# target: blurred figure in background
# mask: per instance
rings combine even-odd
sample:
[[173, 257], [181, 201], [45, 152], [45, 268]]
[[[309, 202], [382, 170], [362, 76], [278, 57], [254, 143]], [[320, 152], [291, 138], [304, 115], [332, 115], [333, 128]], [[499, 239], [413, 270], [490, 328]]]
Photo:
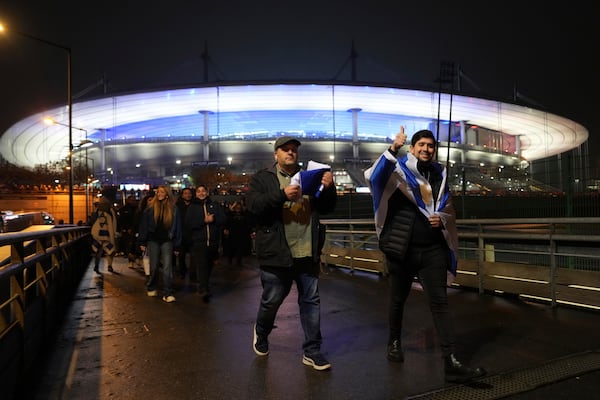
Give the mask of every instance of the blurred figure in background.
[[[135, 227], [136, 243], [138, 243], [139, 230], [140, 225], [142, 216], [144, 211], [148, 206], [148, 201], [156, 195], [153, 189], [144, 193], [143, 196], [139, 202], [134, 225]], [[137, 264], [143, 266], [144, 272], [147, 279], [149, 278], [150, 274], [149, 258], [147, 250], [144, 252], [140, 250], [139, 243], [136, 250], [138, 251], [139, 257], [136, 261]]]
[[107, 270], [114, 273], [112, 263], [116, 250], [117, 222], [117, 215], [109, 200], [102, 196], [95, 205], [97, 207], [91, 219], [92, 225], [91, 229], [92, 241], [92, 249], [94, 253], [94, 271], [99, 274], [99, 264], [102, 257], [106, 256]]
[[251, 216], [244, 208], [240, 201], [235, 201], [229, 207], [226, 220], [223, 229], [223, 238], [222, 242], [223, 252], [223, 256], [227, 257], [229, 265], [232, 265], [234, 260], [237, 266], [241, 266], [243, 258], [251, 254], [253, 226]]
[[[179, 254], [176, 261], [179, 275], [182, 279], [186, 277], [189, 263], [186, 259], [190, 253], [191, 239], [184, 235], [182, 238], [182, 243]], [[187, 187], [182, 189], [180, 195], [176, 201], [176, 205], [179, 211], [180, 218], [182, 222], [186, 220], [187, 211], [193, 200], [194, 194], [192, 188]]]
[[131, 195], [126, 198], [126, 202], [118, 211], [118, 229], [120, 233], [119, 244], [119, 250], [123, 252], [127, 258], [129, 268], [133, 268], [136, 261], [140, 256], [139, 248], [136, 245], [136, 236], [137, 232], [136, 223], [138, 209], [138, 205], [135, 196]]

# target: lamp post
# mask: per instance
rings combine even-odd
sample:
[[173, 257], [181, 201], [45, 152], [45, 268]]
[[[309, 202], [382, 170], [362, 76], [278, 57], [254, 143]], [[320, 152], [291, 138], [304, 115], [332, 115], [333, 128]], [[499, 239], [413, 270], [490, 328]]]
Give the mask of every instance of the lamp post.
[[[69, 178], [69, 223], [73, 225], [74, 215], [73, 190], [73, 180], [72, 157], [73, 146], [72, 139], [72, 90], [71, 86], [72, 81], [71, 74], [71, 48], [29, 34], [14, 30], [10, 31], [23, 37], [39, 42], [67, 51], [67, 89], [68, 117], [69, 121], [68, 125], [69, 129], [69, 152], [68, 156]], [[5, 27], [0, 24], [0, 32], [6, 31]]]

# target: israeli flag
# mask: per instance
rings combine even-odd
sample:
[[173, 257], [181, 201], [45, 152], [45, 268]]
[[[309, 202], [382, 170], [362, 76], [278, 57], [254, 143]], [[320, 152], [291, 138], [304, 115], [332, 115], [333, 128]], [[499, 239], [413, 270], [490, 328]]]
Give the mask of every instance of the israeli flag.
[[303, 195], [307, 195], [317, 197], [319, 197], [323, 189], [321, 182], [323, 175], [326, 171], [331, 171], [331, 166], [326, 164], [321, 163], [310, 160], [308, 163], [306, 170], [300, 171], [291, 177], [291, 184], [295, 185], [299, 185], [302, 191]]
[[388, 207], [388, 202], [395, 190], [400, 190], [406, 198], [410, 200], [424, 216], [428, 217], [434, 213], [440, 216], [442, 223], [445, 228], [441, 231], [451, 252], [451, 262], [449, 266], [449, 273], [455, 277], [457, 268], [458, 238], [456, 234], [455, 213], [447, 181], [447, 170], [440, 164], [434, 162], [433, 166], [442, 177], [439, 193], [433, 193], [431, 186], [427, 180], [417, 169], [417, 159], [410, 152], [399, 160], [388, 151], [385, 151], [364, 173], [365, 179], [373, 197], [373, 205], [376, 233], [379, 238], [387, 217]]

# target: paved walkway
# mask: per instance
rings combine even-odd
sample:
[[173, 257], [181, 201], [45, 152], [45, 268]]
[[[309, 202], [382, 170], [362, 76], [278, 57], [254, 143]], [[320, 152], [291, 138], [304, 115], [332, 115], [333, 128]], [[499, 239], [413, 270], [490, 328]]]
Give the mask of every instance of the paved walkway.
[[347, 269], [327, 268], [321, 278], [323, 351], [334, 367], [329, 371], [319, 372], [302, 364], [301, 342], [302, 338], [294, 289], [280, 310], [270, 341], [270, 356], [258, 358], [251, 349], [252, 329], [261, 290], [257, 267], [250, 262], [241, 267], [217, 266], [213, 276], [213, 300], [207, 305], [181, 278], [175, 281], [177, 302], [169, 304], [146, 296], [142, 268], [129, 269], [124, 258], [118, 258], [114, 274], [94, 275], [91, 266], [82, 281], [48, 361], [42, 365], [39, 384], [27, 398], [36, 400], [105, 399], [340, 399], [549, 399], [591, 399], [598, 395], [600, 376], [600, 313], [524, 302], [518, 300], [451, 289], [450, 297], [461, 353], [475, 364], [484, 366], [490, 374], [465, 386], [444, 383], [441, 355], [423, 293], [415, 289], [408, 301], [403, 342], [405, 362], [401, 364], [389, 363], [385, 357], [387, 333], [387, 281], [373, 274], [361, 272], [351, 273]]

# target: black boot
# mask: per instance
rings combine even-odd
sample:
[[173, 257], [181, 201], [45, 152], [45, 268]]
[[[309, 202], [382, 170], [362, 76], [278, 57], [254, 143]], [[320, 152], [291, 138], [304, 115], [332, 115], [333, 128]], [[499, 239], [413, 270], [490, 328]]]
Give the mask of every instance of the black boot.
[[480, 367], [472, 368], [463, 364], [456, 358], [455, 354], [451, 354], [445, 357], [445, 380], [448, 382], [463, 383], [471, 380], [485, 375], [486, 371]]
[[395, 339], [389, 344], [387, 349], [388, 351], [387, 355], [387, 359], [390, 361], [397, 362], [403, 362], [404, 358], [403, 353], [401, 347], [401, 342], [399, 339]]

